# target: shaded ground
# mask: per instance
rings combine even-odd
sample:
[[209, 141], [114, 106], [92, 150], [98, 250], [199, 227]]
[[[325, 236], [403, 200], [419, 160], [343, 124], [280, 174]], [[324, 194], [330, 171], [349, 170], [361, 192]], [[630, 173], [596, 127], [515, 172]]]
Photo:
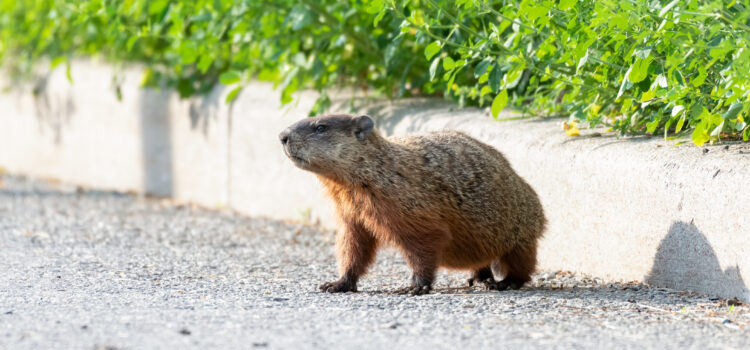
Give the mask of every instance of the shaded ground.
[[492, 292], [466, 287], [467, 273], [440, 272], [435, 293], [415, 298], [388, 293], [407, 284], [409, 272], [400, 256], [391, 250], [381, 253], [373, 270], [360, 284], [361, 293], [336, 295], [318, 293], [315, 286], [336, 276], [332, 233], [312, 227], [176, 205], [170, 202], [108, 192], [78, 191], [72, 187], [5, 176], [0, 181], [0, 349], [17, 349], [332, 348], [384, 349], [413, 347], [418, 348], [602, 348], [750, 348], [750, 307], [726, 305], [728, 301], [632, 283], [611, 283], [563, 272], [539, 272], [531, 285], [519, 291]]

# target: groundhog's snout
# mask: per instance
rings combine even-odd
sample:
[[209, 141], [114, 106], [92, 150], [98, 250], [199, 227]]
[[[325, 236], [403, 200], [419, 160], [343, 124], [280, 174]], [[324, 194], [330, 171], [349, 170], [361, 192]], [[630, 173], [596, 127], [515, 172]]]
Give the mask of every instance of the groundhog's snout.
[[286, 156], [293, 161], [296, 166], [304, 168], [309, 162], [309, 157], [305, 155], [300, 149], [300, 143], [299, 145], [300, 138], [298, 133], [295, 133], [293, 128], [289, 127], [283, 131], [279, 135], [279, 140], [281, 141], [282, 147]]
[[291, 132], [292, 131], [288, 128], [287, 128], [279, 134], [279, 138], [282, 144], [282, 145], [286, 146], [287, 142], [288, 143]]

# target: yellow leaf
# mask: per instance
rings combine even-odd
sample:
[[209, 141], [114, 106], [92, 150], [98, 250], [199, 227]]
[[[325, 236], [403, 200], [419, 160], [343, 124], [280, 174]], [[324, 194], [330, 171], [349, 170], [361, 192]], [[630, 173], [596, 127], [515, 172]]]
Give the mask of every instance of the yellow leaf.
[[576, 136], [580, 136], [580, 132], [575, 123], [565, 123], [563, 124], [563, 128], [565, 131], [566, 135], [571, 137]]
[[594, 104], [595, 105], [591, 105], [590, 109], [592, 113], [596, 115], [600, 111], [601, 107], [602, 106], [598, 105]]

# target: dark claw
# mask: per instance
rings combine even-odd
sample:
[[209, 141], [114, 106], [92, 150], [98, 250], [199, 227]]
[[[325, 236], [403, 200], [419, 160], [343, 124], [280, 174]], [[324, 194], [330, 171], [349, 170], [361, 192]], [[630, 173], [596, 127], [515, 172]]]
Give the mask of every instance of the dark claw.
[[513, 279], [509, 279], [507, 278], [497, 282], [493, 285], [487, 287], [490, 289], [501, 291], [508, 289], [516, 290], [520, 289], [523, 284], [523, 282]]
[[[467, 280], [469, 287], [473, 287], [476, 284], [481, 283], [489, 290], [503, 290], [507, 288], [507, 286], [503, 287], [500, 284], [500, 282], [495, 281], [494, 278], [489, 278], [482, 280], [479, 279], [475, 277], [471, 278]], [[498, 289], [501, 288], [503, 289]]]
[[397, 294], [401, 294], [415, 296], [427, 294], [430, 292], [432, 286], [426, 285], [417, 286], [419, 285], [414, 285], [412, 286], [400, 289], [397, 292]]
[[339, 280], [325, 283], [319, 286], [319, 288], [322, 292], [333, 293], [353, 292], [357, 292], [356, 284], [353, 284], [345, 280], [341, 279]]

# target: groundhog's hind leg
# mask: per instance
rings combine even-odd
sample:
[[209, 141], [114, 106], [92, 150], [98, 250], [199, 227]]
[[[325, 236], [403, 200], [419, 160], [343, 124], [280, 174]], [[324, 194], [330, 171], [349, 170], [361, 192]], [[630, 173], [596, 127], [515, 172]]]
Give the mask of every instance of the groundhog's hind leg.
[[475, 283], [483, 283], [489, 289], [493, 289], [497, 282], [494, 277], [492, 270], [490, 266], [485, 266], [485, 267], [475, 270], [471, 278], [466, 280], [471, 288]]
[[507, 253], [498, 260], [500, 270], [504, 278], [497, 283], [497, 290], [514, 289], [519, 289], [527, 282], [531, 280], [531, 276], [535, 269], [537, 263], [536, 256], [537, 244], [535, 242], [526, 246], [519, 246]]

